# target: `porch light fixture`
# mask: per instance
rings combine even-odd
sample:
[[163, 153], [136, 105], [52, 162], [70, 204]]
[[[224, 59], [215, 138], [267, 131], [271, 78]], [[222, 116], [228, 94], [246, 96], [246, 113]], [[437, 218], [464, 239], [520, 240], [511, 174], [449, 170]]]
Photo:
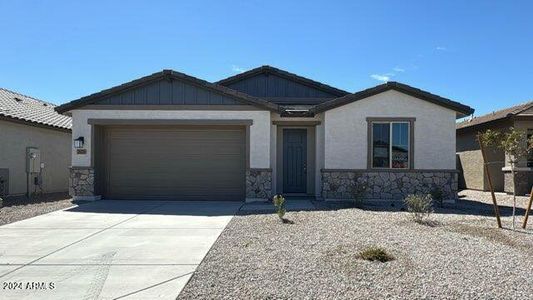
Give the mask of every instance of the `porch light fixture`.
[[84, 137], [78, 137], [78, 138], [74, 140], [74, 146], [76, 149], [83, 148], [84, 144]]

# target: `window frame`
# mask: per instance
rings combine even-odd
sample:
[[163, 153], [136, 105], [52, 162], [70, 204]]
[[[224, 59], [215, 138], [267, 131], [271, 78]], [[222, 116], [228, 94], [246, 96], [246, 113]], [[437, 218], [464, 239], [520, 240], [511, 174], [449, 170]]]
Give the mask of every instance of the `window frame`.
[[[369, 117], [367, 119], [368, 133], [368, 138], [367, 169], [381, 171], [405, 171], [414, 169], [414, 126], [415, 118], [393, 118]], [[408, 124], [408, 159], [406, 168], [393, 168], [392, 163], [393, 157], [392, 153], [393, 141], [393, 123]], [[374, 148], [373, 133], [373, 124], [389, 124], [389, 167], [374, 167], [373, 153]]]

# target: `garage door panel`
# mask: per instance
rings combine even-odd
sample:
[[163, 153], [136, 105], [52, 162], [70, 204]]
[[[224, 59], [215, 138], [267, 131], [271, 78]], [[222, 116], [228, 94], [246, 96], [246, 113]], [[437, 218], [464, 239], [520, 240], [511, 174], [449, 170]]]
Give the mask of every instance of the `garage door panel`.
[[244, 128], [230, 128], [212, 127], [208, 128], [158, 127], [129, 127], [111, 127], [106, 129], [106, 144], [108, 158], [107, 171], [106, 197], [118, 199], [172, 199], [195, 200], [244, 200], [245, 168], [246, 151], [245, 146], [245, 133]]

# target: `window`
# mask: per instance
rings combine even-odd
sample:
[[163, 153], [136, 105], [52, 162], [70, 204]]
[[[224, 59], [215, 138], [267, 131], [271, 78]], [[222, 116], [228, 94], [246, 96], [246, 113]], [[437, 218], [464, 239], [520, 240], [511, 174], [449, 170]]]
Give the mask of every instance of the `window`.
[[372, 168], [382, 168], [405, 169], [409, 169], [410, 159], [410, 122], [382, 122], [375, 121], [371, 123], [372, 128], [371, 153], [371, 158]]

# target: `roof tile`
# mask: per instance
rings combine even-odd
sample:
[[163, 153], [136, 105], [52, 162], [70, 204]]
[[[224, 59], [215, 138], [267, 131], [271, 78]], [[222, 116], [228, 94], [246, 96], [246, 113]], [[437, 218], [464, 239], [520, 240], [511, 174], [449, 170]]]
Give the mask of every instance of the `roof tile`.
[[520, 104], [500, 110], [494, 112], [470, 119], [465, 120], [459, 123], [457, 123], [456, 128], [461, 129], [478, 125], [498, 120], [504, 119], [519, 113], [533, 106], [533, 101]]
[[0, 117], [5, 117], [44, 125], [64, 129], [71, 129], [72, 123], [70, 117], [58, 113], [54, 110], [55, 106], [54, 104], [21, 94], [0, 87]]

